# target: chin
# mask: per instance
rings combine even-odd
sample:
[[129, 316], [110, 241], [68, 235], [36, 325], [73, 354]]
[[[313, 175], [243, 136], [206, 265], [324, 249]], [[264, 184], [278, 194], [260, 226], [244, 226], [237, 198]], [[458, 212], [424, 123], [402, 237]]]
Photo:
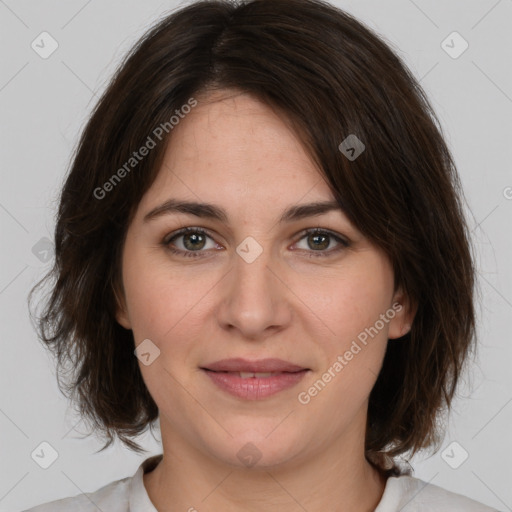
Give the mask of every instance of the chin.
[[233, 437], [226, 435], [225, 442], [219, 445], [217, 440], [216, 445], [212, 451], [215, 457], [222, 460], [227, 464], [238, 468], [257, 469], [271, 468], [277, 466], [284, 465], [297, 457], [301, 451], [300, 443], [295, 434], [285, 429], [281, 431], [276, 430], [272, 432], [276, 425], [274, 424], [271, 428], [267, 428], [268, 422], [265, 422], [265, 428], [257, 429], [253, 428], [240, 428], [239, 433], [234, 430], [227, 428]]

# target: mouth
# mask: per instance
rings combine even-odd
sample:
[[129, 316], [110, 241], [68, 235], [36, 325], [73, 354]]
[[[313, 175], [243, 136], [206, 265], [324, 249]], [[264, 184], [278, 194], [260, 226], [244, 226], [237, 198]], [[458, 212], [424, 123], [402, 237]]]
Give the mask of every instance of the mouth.
[[[238, 376], [243, 379], [252, 378], [266, 378], [273, 377], [281, 375], [288, 373], [299, 373], [299, 371], [293, 372], [245, 372], [241, 371], [239, 372], [217, 371], [213, 372], [216, 373], [222, 373], [231, 375]], [[203, 369], [206, 371], [213, 371], [208, 369]]]
[[218, 361], [200, 368], [217, 387], [233, 396], [247, 400], [254, 400], [263, 399], [290, 388], [298, 384], [311, 369], [306, 368], [278, 359], [267, 359], [252, 361], [239, 358]]

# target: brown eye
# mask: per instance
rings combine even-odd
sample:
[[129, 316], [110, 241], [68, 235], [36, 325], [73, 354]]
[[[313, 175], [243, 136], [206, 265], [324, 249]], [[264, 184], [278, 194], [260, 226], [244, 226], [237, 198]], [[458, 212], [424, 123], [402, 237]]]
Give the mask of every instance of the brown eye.
[[309, 234], [307, 237], [309, 247], [315, 250], [320, 249], [327, 249], [329, 245], [330, 240], [329, 235], [321, 234]]
[[[169, 249], [172, 253], [188, 257], [203, 257], [207, 251], [202, 249], [209, 249], [218, 248], [218, 245], [214, 243], [213, 239], [203, 228], [185, 228], [166, 237], [162, 242], [165, 247]], [[212, 247], [206, 247], [208, 240], [212, 241]]]
[[[306, 248], [303, 247], [298, 249], [309, 251], [309, 256], [316, 257], [329, 256], [342, 250], [350, 245], [348, 241], [345, 240], [338, 235], [326, 230], [316, 228], [314, 229], [306, 230], [300, 240], [306, 239]], [[327, 250], [328, 247], [332, 245], [332, 241], [335, 241], [334, 248]]]
[[183, 244], [187, 250], [191, 250], [202, 249], [205, 244], [205, 235], [196, 233], [188, 233], [184, 235], [180, 235], [183, 237]]

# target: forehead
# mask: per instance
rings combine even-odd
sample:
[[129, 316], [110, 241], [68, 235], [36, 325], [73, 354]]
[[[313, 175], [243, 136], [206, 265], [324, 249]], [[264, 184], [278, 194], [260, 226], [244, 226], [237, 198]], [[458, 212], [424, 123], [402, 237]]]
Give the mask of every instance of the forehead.
[[150, 206], [171, 196], [224, 205], [226, 209], [233, 209], [241, 213], [244, 205], [255, 214], [271, 209], [282, 209], [301, 200], [318, 201], [334, 199], [324, 178], [283, 115], [246, 93], [234, 92], [218, 92], [198, 99], [198, 105], [174, 127], [157, 178], [143, 199], [142, 206]]

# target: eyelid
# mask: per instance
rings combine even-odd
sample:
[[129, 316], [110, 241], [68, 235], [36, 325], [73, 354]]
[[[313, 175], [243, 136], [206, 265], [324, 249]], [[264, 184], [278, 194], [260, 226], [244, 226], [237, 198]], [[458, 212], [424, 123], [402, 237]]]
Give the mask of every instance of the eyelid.
[[[192, 226], [181, 228], [166, 235], [162, 241], [163, 246], [167, 246], [175, 239], [190, 233], [196, 233], [201, 234], [208, 237], [214, 242], [218, 244], [212, 234], [208, 229], [200, 227]], [[195, 253], [204, 252], [206, 251], [185, 251], [189, 253]], [[182, 250], [178, 250], [176, 251], [183, 252]]]
[[[343, 235], [339, 233], [326, 228], [318, 227], [313, 228], [308, 228], [301, 231], [297, 236], [297, 241], [301, 239], [307, 235], [319, 233], [323, 234], [327, 234], [338, 241], [340, 243], [346, 246], [350, 245], [350, 241]], [[323, 251], [326, 252], [328, 251]]]
[[316, 227], [314, 228], [308, 228], [302, 231], [297, 236], [297, 240], [293, 243], [295, 244], [299, 242], [308, 235], [325, 234], [337, 242], [337, 246], [328, 250], [319, 250], [295, 249], [306, 253], [309, 258], [317, 258], [321, 259], [323, 258], [327, 259], [330, 257], [335, 257], [351, 246], [351, 242], [344, 236], [327, 228]]
[[164, 243], [170, 243], [173, 239], [178, 237], [178, 236], [194, 232], [200, 233], [208, 236], [211, 238], [213, 238], [210, 231], [204, 228], [200, 227], [192, 226], [187, 226], [189, 227], [180, 228], [166, 235], [163, 240]]

